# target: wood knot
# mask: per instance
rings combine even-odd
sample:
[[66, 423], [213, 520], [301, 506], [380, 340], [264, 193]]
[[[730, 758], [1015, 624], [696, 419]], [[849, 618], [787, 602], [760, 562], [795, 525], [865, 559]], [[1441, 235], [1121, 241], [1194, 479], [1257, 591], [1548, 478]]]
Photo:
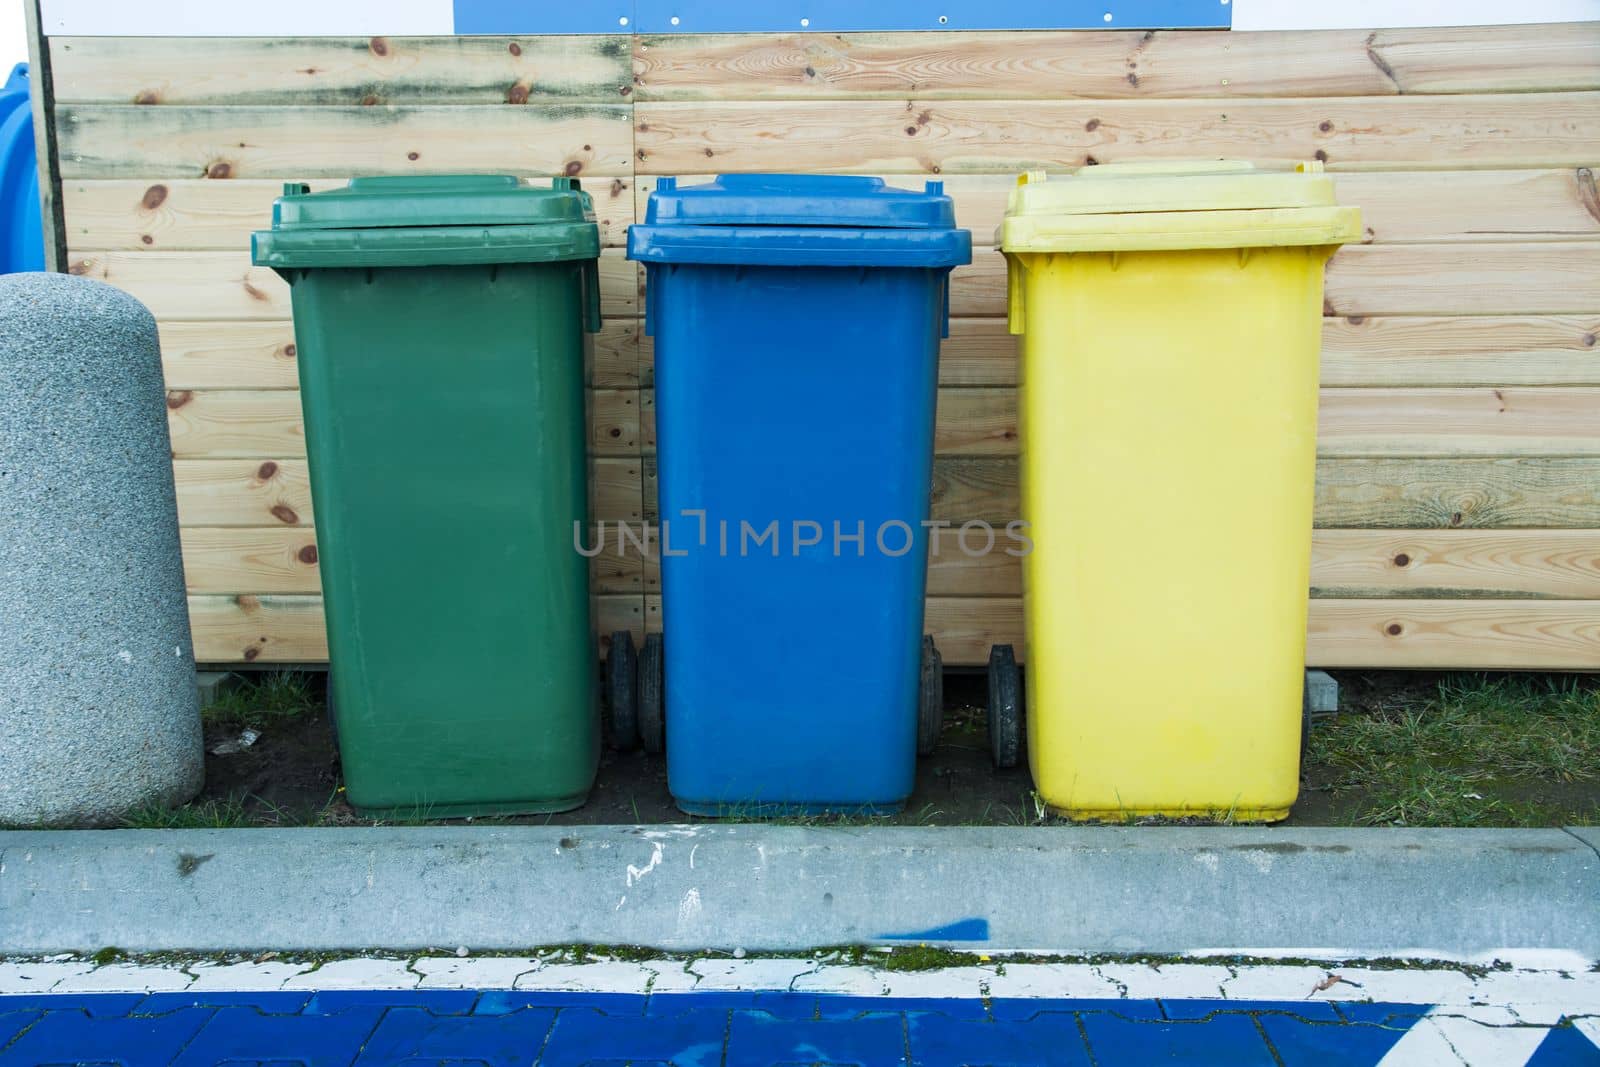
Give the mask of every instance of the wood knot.
[[169, 390], [166, 394], [166, 405], [169, 410], [176, 410], [184, 406], [192, 400], [193, 394], [192, 390]]
[[1591, 332], [1584, 335], [1582, 339], [1582, 344], [1586, 347], [1594, 347], [1597, 342], [1597, 335]]
[[299, 521], [297, 513], [287, 505], [281, 503], [271, 506], [271, 514], [281, 522], [288, 525], [297, 525]]
[[93, 265], [89, 260], [79, 260], [70, 263], [68, 272], [73, 275], [78, 276], [84, 276], [90, 273]]
[[1315, 159], [1320, 162], [1327, 162], [1329, 157], [1326, 151], [1319, 148], [1314, 154]]
[[714, 156], [713, 150], [708, 147], [704, 149], [704, 153], [706, 157], [710, 158]]
[[905, 133], [909, 136], [914, 136], [918, 131], [918, 127], [914, 126], [905, 126]]
[[283, 345], [280, 351], [283, 357], [289, 359], [295, 359], [297, 356], [297, 346], [293, 342]]
[[610, 188], [610, 195], [614, 198], [619, 197], [622, 193], [626, 191], [626, 184], [620, 179], [614, 179]]
[[205, 176], [210, 179], [229, 179], [232, 175], [231, 165], [226, 162], [217, 162], [212, 164], [207, 168]]
[[1464, 517], [1462, 512], [1458, 511], [1452, 514], [1449, 520], [1449, 526], [1456, 527], [1462, 525]]
[[1102, 122], [1097, 118], [1092, 118], [1086, 122], [1084, 127], [1087, 132], [1092, 132], [1098, 129]]
[[1391, 636], [1400, 636], [1403, 632], [1403, 627], [1397, 623], [1390, 623], [1386, 628], [1385, 632]]
[[1411, 561], [1410, 557], [1405, 553], [1399, 553], [1393, 557], [1393, 564], [1397, 567], [1405, 568]]
[[160, 207], [168, 197], [169, 191], [167, 186], [163, 184], [154, 184], [147, 188], [141, 200], [141, 206], [144, 210], [152, 211]]
[[309, 565], [315, 565], [318, 561], [318, 552], [315, 544], [309, 544], [300, 548], [297, 554], [297, 558], [302, 562]]
[[259, 657], [261, 651], [259, 646], [254, 645], [246, 648], [243, 652], [243, 658], [247, 661], [253, 661]]
[[816, 78], [816, 72], [814, 68], [808, 65], [804, 69], [804, 76], [808, 78]]
[[272, 461], [266, 461], [260, 464], [256, 473], [258, 479], [263, 481], [270, 480], [278, 472], [278, 465]]
[[420, 155], [417, 151], [412, 151], [407, 154], [407, 159], [414, 162], [420, 159]]
[[140, 239], [144, 245], [153, 245], [154, 241], [153, 235], [143, 234]]
[[1354, 326], [1361, 326], [1365, 321], [1365, 316], [1361, 315], [1351, 315], [1347, 317], [1347, 324]]
[[1318, 129], [1322, 132], [1326, 133], [1331, 131], [1333, 128], [1331, 121], [1325, 120], [1319, 124]]
[[619, 87], [619, 94], [623, 96], [629, 96], [632, 92], [632, 87], [624, 85]]
[[564, 173], [568, 176], [576, 176], [582, 171], [583, 165], [579, 160], [572, 160], [567, 163], [564, 168]]
[[522, 56], [523, 50], [518, 42], [513, 41], [509, 43], [508, 48], [509, 53], [514, 56]]
[[1131, 86], [1138, 87], [1139, 81], [1138, 75], [1134, 72], [1129, 72], [1126, 77], [1126, 79]]
[[374, 55], [382, 57], [389, 55], [389, 45], [385, 37], [379, 36], [375, 36], [369, 42], [369, 49]]
[[160, 103], [160, 95], [157, 91], [148, 89], [142, 91], [135, 96], [134, 103], [137, 105], [154, 105]]
[[507, 91], [506, 100], [509, 104], [520, 105], [525, 104], [529, 97], [529, 87], [521, 82], [517, 82]]
[[360, 102], [362, 106], [375, 106], [382, 103], [382, 99], [376, 95], [372, 94], [368, 94], [362, 98]]

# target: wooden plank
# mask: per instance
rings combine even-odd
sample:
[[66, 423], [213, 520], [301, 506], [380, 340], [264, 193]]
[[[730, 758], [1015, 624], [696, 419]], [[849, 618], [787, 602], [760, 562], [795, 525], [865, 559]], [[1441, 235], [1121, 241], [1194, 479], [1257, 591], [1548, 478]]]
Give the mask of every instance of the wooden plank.
[[61, 102], [155, 105], [209, 104], [294, 106], [408, 104], [522, 104], [530, 102], [626, 102], [631, 90], [631, 38], [618, 35], [603, 36], [294, 38], [138, 38], [58, 37], [51, 40], [51, 56], [57, 74], [58, 98]]
[[[1312, 537], [1312, 596], [1342, 598], [1490, 598], [1600, 600], [1600, 530], [1315, 530]], [[1022, 595], [1021, 559], [1000, 550], [972, 556], [963, 551], [955, 529], [935, 530], [936, 551], [929, 556], [928, 589], [929, 596], [1018, 596]], [[658, 570], [659, 561], [652, 557], [639, 559], [647, 576]], [[975, 549], [982, 546], [982, 536], [975, 532], [967, 543]]]
[[294, 107], [168, 107], [61, 105], [56, 110], [62, 178], [216, 179], [337, 177], [354, 173], [389, 174], [478, 172], [583, 176], [627, 176], [632, 170], [631, 108], [626, 105], [561, 105], [496, 108], [469, 106], [326, 107], [310, 112]]
[[[305, 456], [304, 428], [299, 390], [167, 390], [168, 420], [174, 458], [253, 458], [267, 456], [298, 459]], [[589, 452], [597, 456], [638, 456], [640, 436], [638, 394], [636, 390], [590, 390], [588, 413]]]
[[[1600, 237], [1600, 200], [1595, 191], [1594, 165], [1558, 169], [1481, 171], [1433, 169], [1410, 171], [1345, 172], [1336, 176], [1338, 201], [1361, 207], [1366, 243], [1428, 243], [1569, 240]], [[990, 174], [950, 174], [942, 177], [945, 192], [953, 198], [959, 225], [972, 231], [976, 243], [989, 246], [1004, 216], [1017, 176], [1009, 172]], [[659, 178], [647, 176], [638, 179], [637, 221], [642, 221], [643, 210]], [[921, 190], [928, 178], [921, 175], [888, 175], [885, 180], [893, 187]], [[681, 185], [710, 181], [711, 174], [677, 176]]]
[[[1581, 316], [1505, 317], [1481, 316], [1445, 317], [1368, 316], [1326, 317], [1323, 322], [1322, 381], [1326, 386], [1549, 385], [1600, 385], [1600, 315]], [[1015, 364], [999, 355], [990, 355], [989, 364]], [[970, 360], [976, 364], [983, 358], [975, 354]]]
[[[63, 202], [70, 243], [80, 248], [123, 251], [176, 250], [220, 251], [249, 249], [252, 232], [270, 228], [273, 203], [282, 194], [283, 182], [264, 180], [214, 180], [199, 178], [175, 180], [73, 180], [63, 184]], [[596, 219], [604, 246], [620, 248], [633, 213], [631, 179], [594, 179], [585, 186], [595, 199]], [[342, 187], [347, 178], [308, 179], [307, 183], [317, 190]], [[528, 178], [536, 184], [546, 184], [546, 176]]]
[[[1323, 384], [1332, 387], [1386, 386], [1390, 387], [1559, 385], [1600, 386], [1600, 313], [1583, 316], [1354, 316], [1324, 318], [1321, 370]], [[1010, 335], [1002, 318], [953, 318], [950, 337], [941, 345], [940, 380], [943, 386], [1012, 386], [1017, 382], [1017, 339]], [[639, 352], [647, 375], [652, 354], [648, 340]]]
[[[180, 523], [185, 526], [240, 527], [311, 526], [314, 518], [306, 462], [301, 459], [176, 459], [173, 463]], [[590, 461], [590, 503], [593, 520], [640, 522], [643, 518], [642, 484], [643, 468], [638, 458], [596, 458]]]
[[[235, 320], [286, 320], [291, 318], [289, 287], [271, 268], [251, 266], [249, 252], [123, 252], [73, 249], [70, 254], [70, 273], [114, 284], [140, 299], [158, 319], [182, 319], [194, 321]], [[604, 249], [599, 260], [603, 310], [612, 317], [635, 315], [639, 307], [639, 273], [635, 264], [626, 260], [622, 249]]]
[[1600, 88], [1600, 31], [1593, 22], [1567, 25], [1233, 33], [1182, 31], [975, 32], [826, 34], [822, 33], [646, 36], [636, 39], [634, 73], [639, 100], [746, 99], [992, 98], [997, 99], [1366, 96], [1404, 94], [1551, 91]]
[[[1319, 599], [1311, 602], [1307, 650], [1308, 666], [1320, 667], [1592, 670], [1600, 668], [1600, 601], [1442, 600], [1353, 600]], [[1022, 657], [1022, 601], [1018, 598], [934, 598], [928, 599], [925, 628], [932, 633], [947, 666], [984, 664], [991, 644], [1010, 643]]]
[[[1592, 315], [1600, 310], [1600, 241], [1529, 243], [1346, 246], [1335, 254], [1326, 270], [1325, 311], [1333, 315]], [[972, 263], [954, 268], [951, 281], [951, 313], [957, 316], [1003, 316], [1006, 309], [1006, 271], [1004, 257], [987, 247], [975, 247]]]
[[1374, 667], [1408, 669], [1499, 669], [1594, 670], [1600, 667], [1600, 602], [1584, 601], [1445, 600], [1314, 600], [1308, 629], [1308, 663], [1320, 667]]
[[[1321, 390], [1318, 450], [1320, 456], [1475, 456], [1600, 455], [1600, 388], [1330, 388]], [[943, 456], [1014, 456], [1019, 449], [1015, 389], [961, 387], [938, 390], [934, 452]], [[654, 389], [641, 391], [641, 432], [644, 452], [656, 450]], [[606, 410], [605, 417], [619, 424], [628, 413]]]
[[[328, 660], [321, 596], [235, 596], [191, 595], [188, 600], [196, 659], [202, 663], [316, 663]], [[606, 646], [605, 636], [616, 630], [633, 629], [637, 641], [643, 637], [643, 599], [636, 595], [606, 595], [592, 598], [593, 622], [602, 652]]]
[[1561, 242], [1512, 244], [1427, 246], [1417, 245], [1351, 246], [1341, 249], [1329, 263], [1326, 275], [1325, 309], [1335, 315], [1401, 314], [1460, 315], [1491, 314], [1591, 314], [1600, 309], [1600, 242]]
[[[1383, 458], [1355, 459], [1320, 459], [1317, 466], [1315, 524], [1323, 528], [1600, 528], [1600, 460], [1589, 458], [1408, 459]], [[1010, 458], [944, 457], [934, 463], [932, 510], [934, 517], [958, 522], [979, 518], [1001, 526], [1018, 516], [1017, 466]], [[653, 517], [656, 507], [652, 460], [646, 459], [645, 512]]]
[[[314, 531], [308, 527], [249, 528], [185, 527], [180, 532], [188, 592], [192, 594], [315, 594], [321, 591], [318, 553]], [[644, 561], [638, 555], [617, 550], [615, 539], [606, 540], [606, 550], [590, 561], [591, 587], [596, 594], [642, 592]]]
[[[298, 389], [297, 349], [290, 321], [235, 321], [205, 322], [165, 320], [159, 323], [165, 379], [169, 389]], [[635, 388], [639, 380], [639, 336], [642, 331], [636, 319], [606, 319], [595, 337], [588, 384], [602, 388]]]
[[780, 171], [942, 173], [993, 172], [1154, 159], [1241, 158], [1282, 166], [1319, 158], [1335, 170], [1414, 169], [1424, 161], [1448, 158], [1454, 166], [1474, 168], [1588, 166], [1600, 137], [1600, 92], [1438, 97], [1399, 96], [1277, 100], [1037, 101], [1023, 107], [1008, 101], [768, 101], [639, 103], [634, 110], [637, 171], [653, 174]]

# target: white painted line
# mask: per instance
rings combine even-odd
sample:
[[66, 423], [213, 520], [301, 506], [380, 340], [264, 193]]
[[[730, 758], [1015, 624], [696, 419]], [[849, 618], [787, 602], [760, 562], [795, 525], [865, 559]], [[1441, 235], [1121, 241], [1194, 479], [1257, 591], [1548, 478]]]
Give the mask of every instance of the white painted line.
[[1151, 999], [1165, 997], [1188, 999], [1205, 999], [1222, 998], [1222, 984], [1234, 976], [1227, 967], [1212, 965], [1174, 965], [1157, 967], [1148, 965], [1107, 964], [1097, 967], [1098, 972], [1130, 999]]
[[48, 992], [57, 984], [67, 978], [88, 973], [96, 968], [94, 964], [87, 961], [75, 962], [38, 962], [0, 963], [0, 994], [26, 994]]
[[285, 981], [282, 988], [288, 990], [355, 989], [412, 989], [418, 986], [422, 975], [409, 969], [407, 961], [386, 959], [353, 958], [328, 962], [316, 969], [303, 971]]
[[98, 967], [83, 973], [66, 977], [51, 989], [51, 993], [122, 992], [163, 992], [184, 990], [193, 982], [192, 976], [175, 967], [157, 966], [143, 966], [126, 962]]
[[1407, 1067], [1440, 1063], [1470, 1067], [1518, 1067], [1525, 1065], [1549, 1032], [1543, 1027], [1491, 1026], [1466, 1018], [1430, 1015], [1418, 1021], [1390, 1050], [1380, 1062], [1380, 1067]]
[[280, 989], [290, 979], [309, 969], [310, 965], [267, 961], [262, 963], [198, 964], [188, 968], [195, 980], [187, 988], [188, 992], [211, 991], [256, 991]]
[[543, 965], [541, 960], [530, 957], [481, 957], [477, 958], [423, 957], [412, 962], [411, 969], [423, 974], [418, 989], [513, 989], [518, 979], [539, 970]]

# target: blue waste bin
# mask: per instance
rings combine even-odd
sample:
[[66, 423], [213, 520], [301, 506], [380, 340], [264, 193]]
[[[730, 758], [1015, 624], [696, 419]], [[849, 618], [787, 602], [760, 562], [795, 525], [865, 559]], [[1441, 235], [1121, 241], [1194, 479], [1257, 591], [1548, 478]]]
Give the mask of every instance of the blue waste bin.
[[[865, 177], [741, 175], [683, 188], [663, 178], [650, 198], [645, 223], [630, 229], [628, 255], [647, 269], [646, 332], [654, 337], [663, 612], [660, 660], [642, 654], [640, 671], [663, 670], [668, 781], [678, 807], [691, 814], [757, 816], [828, 811], [886, 813], [900, 809], [913, 790], [924, 663], [923, 612], [939, 345], [948, 328], [950, 270], [971, 260], [970, 233], [955, 228], [953, 206], [938, 181], [915, 193]], [[644, 678], [639, 686], [646, 699], [660, 681]]]

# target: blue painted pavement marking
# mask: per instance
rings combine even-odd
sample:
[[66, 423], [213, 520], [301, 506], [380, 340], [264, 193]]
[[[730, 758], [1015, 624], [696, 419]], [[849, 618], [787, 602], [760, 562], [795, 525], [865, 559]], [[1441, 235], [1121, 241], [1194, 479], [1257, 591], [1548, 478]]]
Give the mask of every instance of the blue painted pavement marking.
[[[0, 997], [0, 1067], [53, 1067], [72, 1064], [201, 1067], [265, 1064], [310, 1067], [413, 1067], [446, 1064], [467, 1067], [773, 1067], [821, 1063], [867, 1067], [1029, 1067], [1036, 1064], [1111, 1067], [1177, 1062], [1298, 1067], [1317, 1064], [1376, 1065], [1430, 1009], [1426, 1006], [1342, 1001], [1106, 1000], [870, 997], [773, 991], [636, 994], [490, 990], [332, 991], [24, 995]], [[1538, 1067], [1600, 1067], [1600, 1018], [1580, 1017], [1550, 1029], [1527, 1062]]]

